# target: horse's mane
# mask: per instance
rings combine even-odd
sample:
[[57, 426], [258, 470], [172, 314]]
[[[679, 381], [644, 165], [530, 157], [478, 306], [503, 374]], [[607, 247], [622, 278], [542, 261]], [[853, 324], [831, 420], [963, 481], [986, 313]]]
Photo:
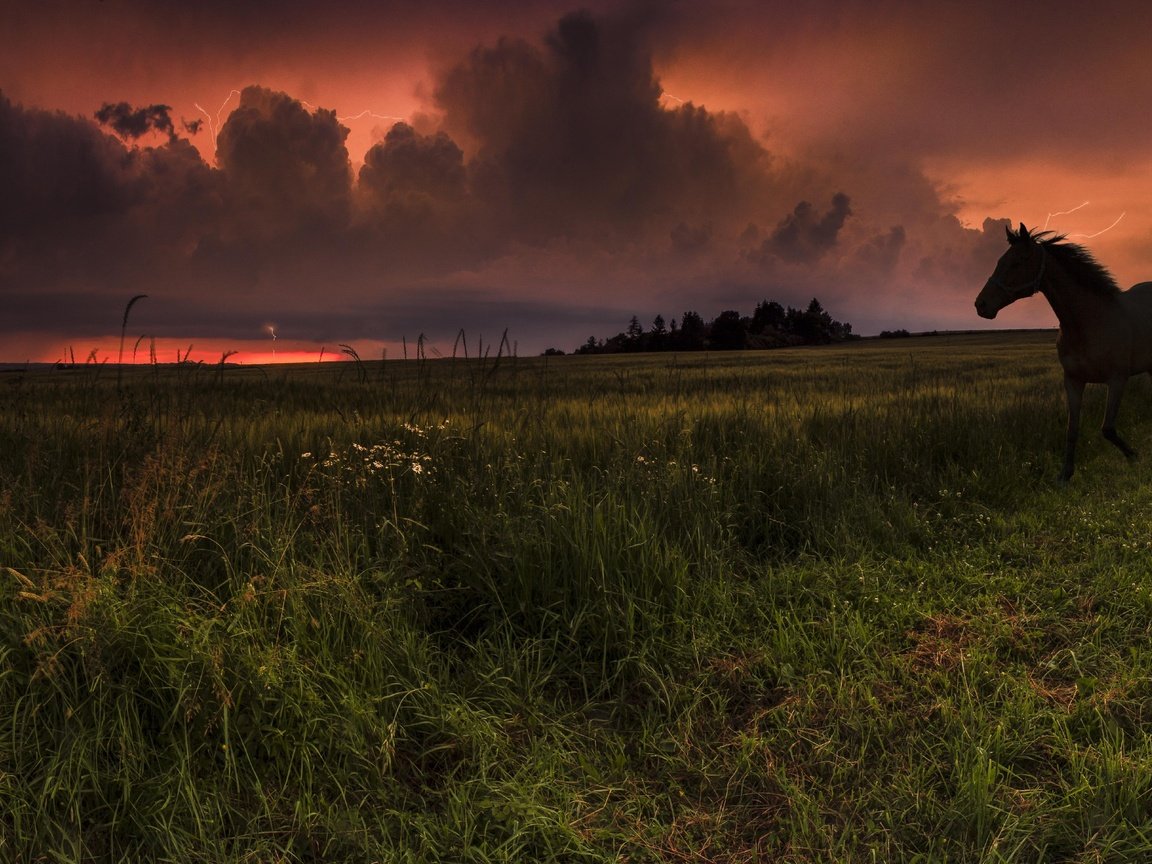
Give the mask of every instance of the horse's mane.
[[1074, 281], [1090, 292], [1103, 295], [1109, 295], [1119, 293], [1121, 289], [1108, 269], [1098, 262], [1090, 251], [1078, 244], [1066, 242], [1066, 235], [1048, 231], [1032, 233], [1022, 225], [1018, 232], [1010, 232], [1017, 240], [1029, 240], [1043, 246], [1068, 272]]

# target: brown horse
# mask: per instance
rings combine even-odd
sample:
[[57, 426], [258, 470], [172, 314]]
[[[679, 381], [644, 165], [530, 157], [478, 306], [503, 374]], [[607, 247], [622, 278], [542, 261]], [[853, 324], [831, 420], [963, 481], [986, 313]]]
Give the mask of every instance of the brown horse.
[[1108, 271], [1085, 249], [1049, 232], [1032, 233], [1021, 223], [1018, 233], [1006, 229], [1009, 246], [974, 303], [979, 316], [991, 319], [1005, 306], [1041, 291], [1061, 323], [1056, 347], [1064, 373], [1068, 412], [1066, 448], [1061, 480], [1066, 481], [1072, 476], [1083, 394], [1086, 383], [1107, 384], [1107, 402], [1101, 434], [1131, 460], [1138, 454], [1116, 433], [1115, 422], [1124, 386], [1131, 375], [1152, 371], [1152, 282], [1140, 283], [1123, 292]]

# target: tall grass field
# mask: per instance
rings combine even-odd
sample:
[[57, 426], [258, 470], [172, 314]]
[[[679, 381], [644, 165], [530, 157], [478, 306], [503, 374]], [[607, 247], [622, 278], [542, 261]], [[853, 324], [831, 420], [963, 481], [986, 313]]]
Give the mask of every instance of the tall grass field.
[[1130, 464], [1096, 434], [1104, 399], [1090, 390], [1076, 477], [1056, 484], [1063, 448], [1064, 396], [1051, 333], [934, 336], [772, 352], [368, 362], [261, 368], [197, 365], [23, 371], [0, 374], [0, 862], [48, 862], [1138, 862], [1152, 860], [1152, 386], [1134, 380], [1119, 416], [1122, 433], [1150, 458]]

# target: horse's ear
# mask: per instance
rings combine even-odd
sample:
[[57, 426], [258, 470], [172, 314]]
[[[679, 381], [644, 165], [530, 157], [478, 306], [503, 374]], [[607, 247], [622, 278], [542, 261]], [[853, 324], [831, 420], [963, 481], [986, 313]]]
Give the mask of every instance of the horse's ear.
[[1010, 226], [1006, 225], [1005, 228], [1006, 237], [1010, 245], [1014, 245], [1020, 241], [1021, 235], [1014, 233]]
[[1024, 240], [1031, 239], [1028, 230], [1022, 221], [1020, 224], [1019, 235], [1020, 239]]

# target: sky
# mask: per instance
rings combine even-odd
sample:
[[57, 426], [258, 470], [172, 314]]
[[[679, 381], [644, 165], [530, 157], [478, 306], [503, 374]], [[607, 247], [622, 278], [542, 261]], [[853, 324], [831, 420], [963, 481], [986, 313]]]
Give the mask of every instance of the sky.
[[[1152, 4], [1128, 0], [1095, 3], [883, 0], [786, 3], [745, 0], [499, 0], [282, 0], [272, 3], [207, 0], [186, 5], [123, 0], [0, 0], [0, 360], [118, 359], [125, 304], [139, 293], [125, 330], [124, 358], [270, 360], [414, 354], [419, 337], [430, 355], [451, 353], [462, 330], [470, 346], [497, 345], [503, 332], [519, 355], [575, 346], [624, 330], [633, 314], [645, 325], [695, 310], [707, 320], [730, 308], [748, 315], [762, 299], [803, 307], [814, 297], [857, 332], [982, 328], [972, 302], [1005, 249], [1005, 225], [1046, 226], [1088, 246], [1125, 286], [1152, 275]], [[1004, 310], [993, 327], [1046, 327], [1057, 323], [1041, 296]]]

